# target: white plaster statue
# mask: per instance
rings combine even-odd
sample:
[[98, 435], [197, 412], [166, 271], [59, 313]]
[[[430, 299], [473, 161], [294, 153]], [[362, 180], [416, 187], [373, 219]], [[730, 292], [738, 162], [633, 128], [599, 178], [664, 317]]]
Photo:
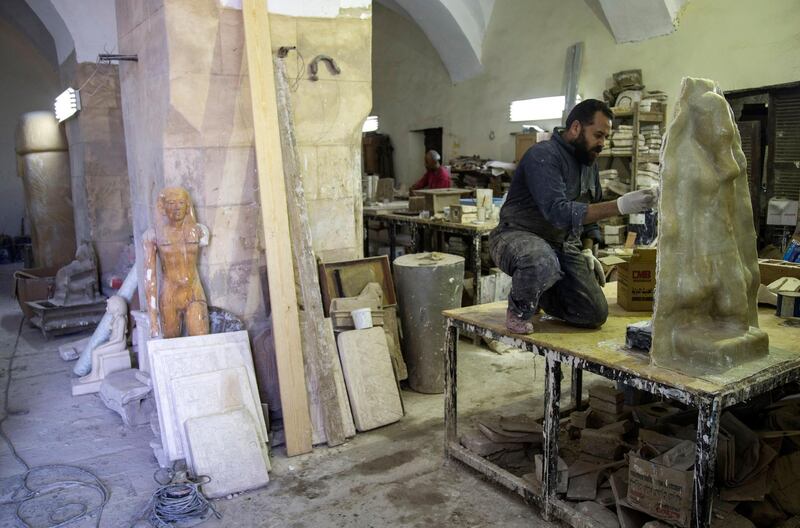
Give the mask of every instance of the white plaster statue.
[[111, 331], [108, 340], [93, 350], [91, 357], [91, 372], [85, 376], [73, 380], [72, 391], [73, 396], [94, 393], [98, 392], [105, 376], [118, 371], [131, 368], [131, 360], [126, 341], [127, 319], [127, 304], [121, 296], [115, 295], [108, 299], [107, 311], [112, 317], [110, 325]]
[[101, 297], [99, 290], [99, 285], [97, 269], [97, 260], [90, 243], [84, 242], [77, 249], [74, 260], [57, 271], [55, 281], [55, 290], [50, 302], [59, 306], [68, 306], [98, 302]]
[[711, 80], [685, 78], [673, 121], [666, 134], [661, 166], [660, 226], [652, 349], [651, 358], [654, 363], [690, 373], [705, 373], [711, 370], [719, 371], [768, 354], [768, 335], [758, 328], [757, 295], [760, 280], [756, 249], [756, 239], [746, 171], [746, 161], [733, 114], [719, 87]]

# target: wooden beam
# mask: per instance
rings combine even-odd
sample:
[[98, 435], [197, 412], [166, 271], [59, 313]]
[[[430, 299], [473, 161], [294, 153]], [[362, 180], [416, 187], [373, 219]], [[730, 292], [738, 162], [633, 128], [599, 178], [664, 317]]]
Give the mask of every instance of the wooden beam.
[[342, 402], [347, 405], [347, 395], [342, 398], [334, 376], [334, 369], [341, 369], [334, 336], [325, 328], [328, 324], [324, 317], [317, 263], [314, 253], [307, 209], [296, 146], [287, 76], [283, 59], [275, 58], [274, 63], [276, 74], [276, 93], [281, 144], [283, 149], [283, 170], [287, 194], [290, 230], [301, 300], [307, 321], [304, 330], [302, 343], [310, 396], [316, 392], [319, 398], [310, 398], [312, 403], [317, 400], [321, 409], [324, 432], [327, 443], [332, 447], [344, 443], [346, 439], [345, 424], [347, 420], [352, 421], [349, 408], [343, 409]]
[[243, 14], [246, 52], [252, 102], [255, 149], [258, 172], [259, 190], [267, 265], [275, 344], [287, 453], [291, 456], [311, 452], [311, 427], [305, 382], [297, 301], [295, 286], [280, 135], [279, 129], [269, 21], [266, 0], [243, 0]]

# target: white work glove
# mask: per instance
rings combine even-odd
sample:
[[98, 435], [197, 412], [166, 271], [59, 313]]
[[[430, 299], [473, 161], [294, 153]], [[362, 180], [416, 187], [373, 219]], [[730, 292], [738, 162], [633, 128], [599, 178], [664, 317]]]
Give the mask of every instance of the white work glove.
[[596, 258], [591, 249], [585, 249], [581, 251], [581, 252], [586, 261], [588, 267], [590, 271], [594, 272], [596, 278], [600, 286], [603, 287], [606, 283], [605, 277], [605, 273], [603, 269], [602, 263]]
[[629, 192], [621, 196], [617, 200], [617, 206], [621, 215], [640, 213], [648, 209], [654, 208], [657, 205], [658, 197], [657, 189], [649, 188]]

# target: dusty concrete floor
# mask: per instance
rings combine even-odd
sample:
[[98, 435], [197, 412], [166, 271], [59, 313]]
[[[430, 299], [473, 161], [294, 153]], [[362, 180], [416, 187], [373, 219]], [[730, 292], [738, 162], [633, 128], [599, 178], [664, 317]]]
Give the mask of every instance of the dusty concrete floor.
[[[316, 449], [310, 454], [289, 459], [280, 448], [274, 451], [270, 484], [266, 488], [214, 503], [224, 518], [209, 521], [202, 526], [294, 527], [484, 527], [488, 526], [517, 527], [546, 526], [535, 507], [526, 505], [519, 497], [482, 479], [478, 474], [455, 461], [443, 461], [443, 400], [441, 395], [424, 395], [403, 391], [407, 416], [397, 424], [359, 435], [342, 447]], [[10, 374], [9, 407], [12, 413], [2, 426], [28, 465], [71, 464], [93, 471], [112, 492], [98, 525], [106, 527], [132, 526], [156, 486], [152, 477], [158, 466], [148, 445], [152, 435], [148, 426], [127, 429], [116, 414], [106, 408], [96, 395], [72, 397], [70, 391], [71, 365], [58, 358], [57, 347], [76, 336], [45, 340], [37, 330], [22, 322], [21, 312], [10, 294], [13, 266], [0, 266], [0, 390]], [[470, 415], [499, 409], [541, 412], [544, 369], [540, 359], [518, 352], [499, 355], [461, 340], [459, 366], [459, 403], [467, 424]], [[12, 457], [7, 445], [0, 443], [0, 527], [14, 526], [14, 504], [7, 504], [20, 483], [24, 468]], [[74, 526], [96, 526], [94, 518]], [[569, 391], [569, 376], [565, 376], [564, 391]], [[12, 353], [16, 356], [10, 373], [9, 364]]]

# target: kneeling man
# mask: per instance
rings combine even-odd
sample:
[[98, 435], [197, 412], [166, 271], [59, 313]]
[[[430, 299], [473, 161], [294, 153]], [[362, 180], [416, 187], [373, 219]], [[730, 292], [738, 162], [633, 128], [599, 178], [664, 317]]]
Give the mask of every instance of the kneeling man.
[[532, 316], [540, 309], [575, 326], [597, 328], [607, 320], [608, 306], [600, 285], [604, 282], [602, 267], [589, 249], [582, 250], [581, 234], [594, 232], [599, 239], [598, 220], [615, 216], [641, 212], [656, 205], [657, 193], [651, 189], [629, 192], [616, 200], [603, 202], [596, 161], [611, 131], [612, 111], [603, 101], [588, 99], [575, 106], [567, 118], [566, 128], [555, 130], [551, 139], [531, 147], [520, 160], [505, 202], [501, 210], [499, 226], [490, 234], [489, 249], [495, 264], [512, 277], [512, 288], [509, 296], [506, 325], [511, 332], [523, 334], [533, 332]]

